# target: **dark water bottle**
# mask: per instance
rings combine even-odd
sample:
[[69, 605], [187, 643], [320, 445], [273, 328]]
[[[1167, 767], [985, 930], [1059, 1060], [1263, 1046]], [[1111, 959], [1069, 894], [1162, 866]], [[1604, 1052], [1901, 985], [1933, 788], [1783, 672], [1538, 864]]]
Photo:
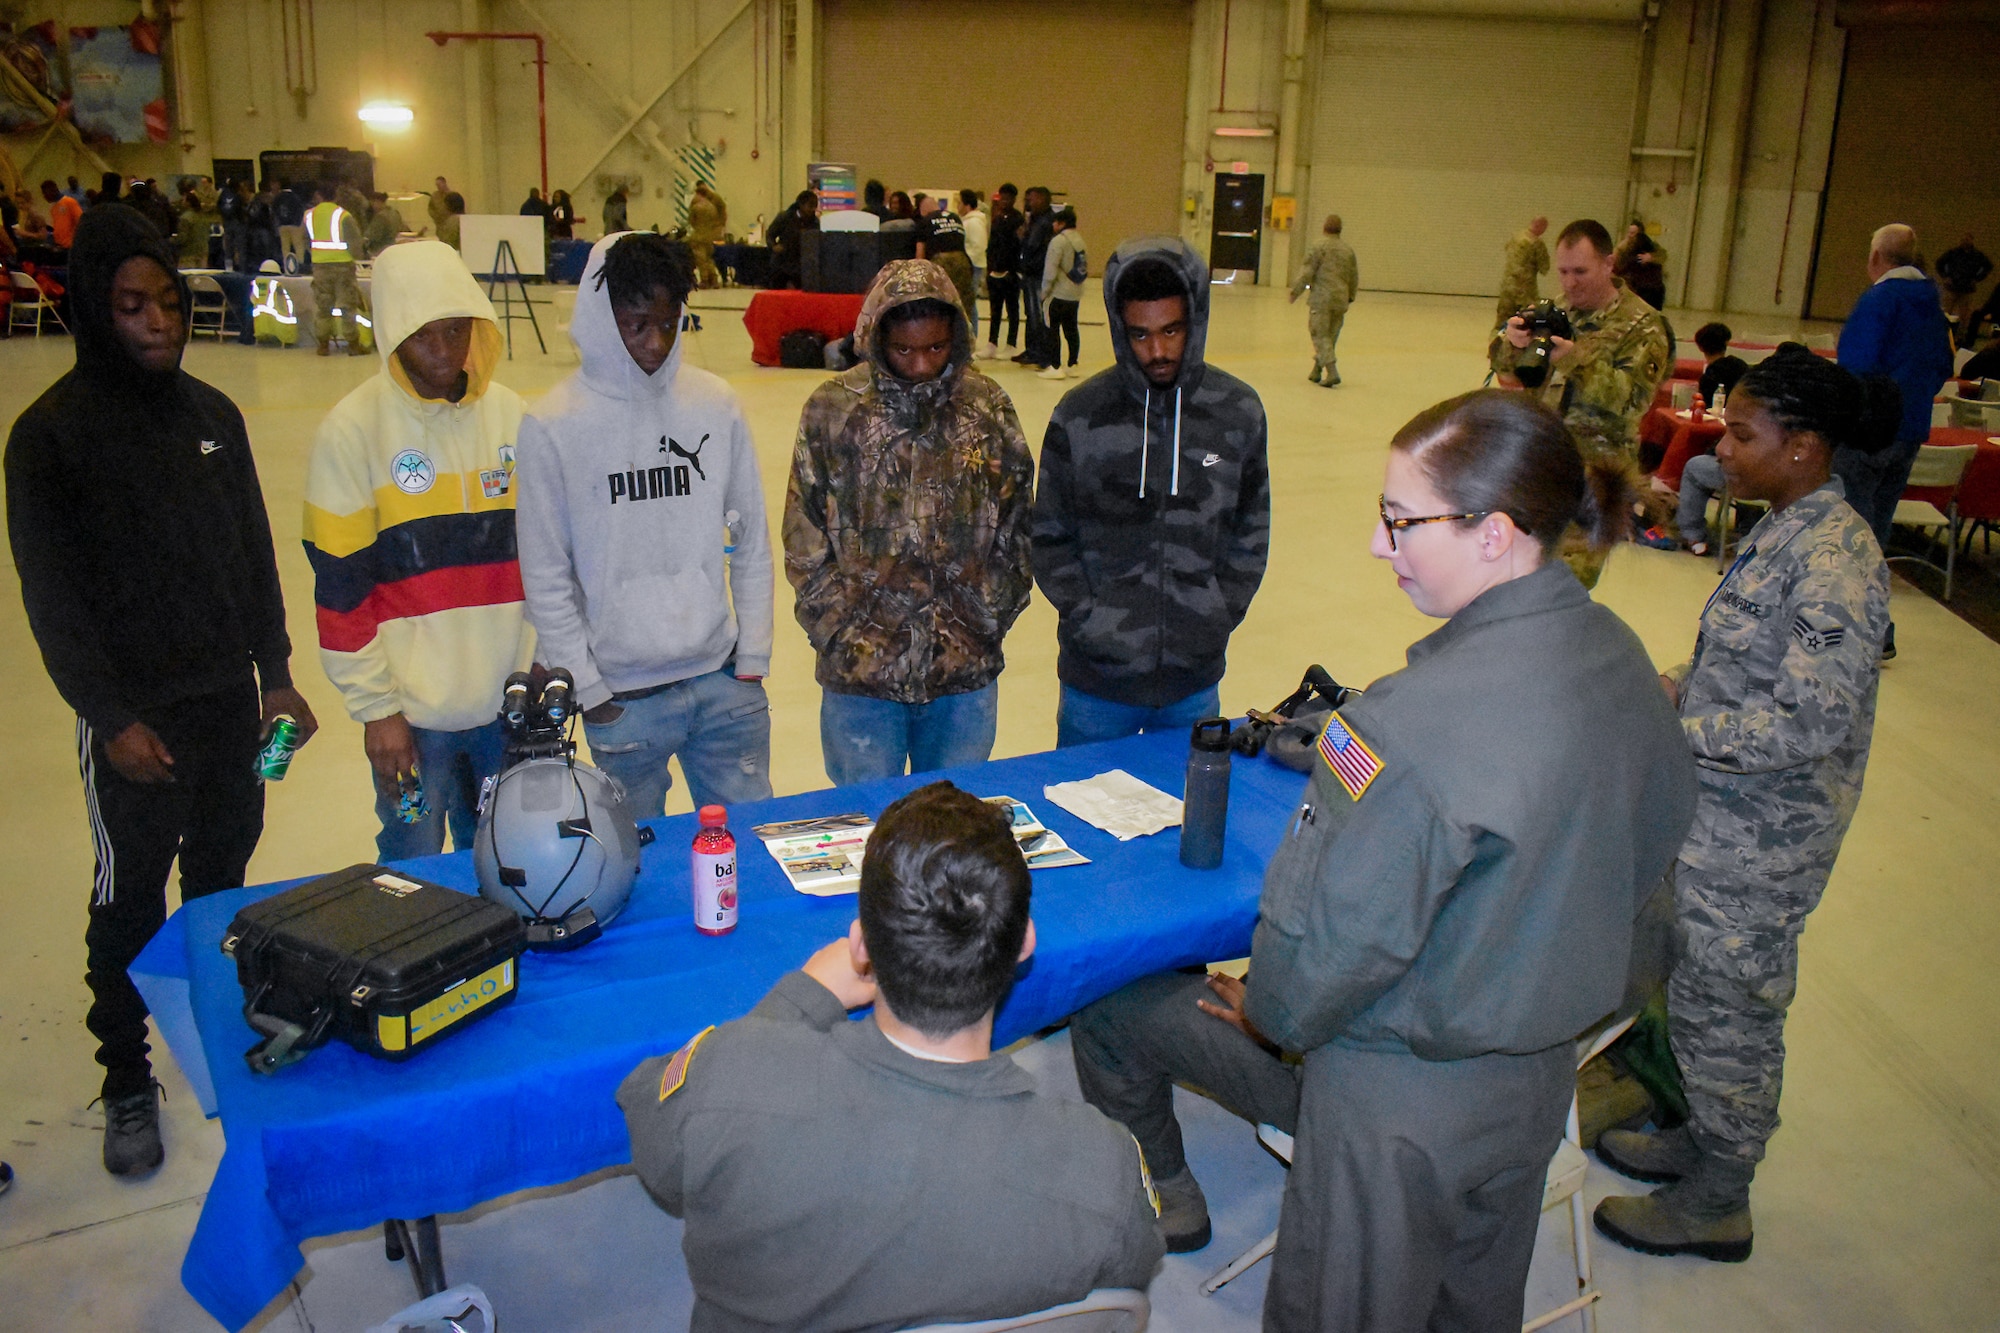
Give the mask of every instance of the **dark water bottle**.
[[1222, 864], [1229, 792], [1230, 764], [1230, 724], [1226, 718], [1211, 718], [1194, 724], [1186, 778], [1180, 850], [1181, 863], [1193, 869], [1214, 869]]

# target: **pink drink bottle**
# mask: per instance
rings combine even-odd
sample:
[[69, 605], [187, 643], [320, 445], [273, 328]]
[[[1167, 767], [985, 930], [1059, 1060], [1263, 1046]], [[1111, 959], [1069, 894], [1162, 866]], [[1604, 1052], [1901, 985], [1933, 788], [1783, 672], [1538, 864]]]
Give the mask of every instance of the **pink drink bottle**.
[[726, 825], [726, 809], [719, 805], [707, 805], [699, 810], [700, 829], [692, 844], [692, 894], [694, 922], [699, 932], [709, 935], [723, 935], [733, 931], [737, 924], [738, 908], [736, 842]]

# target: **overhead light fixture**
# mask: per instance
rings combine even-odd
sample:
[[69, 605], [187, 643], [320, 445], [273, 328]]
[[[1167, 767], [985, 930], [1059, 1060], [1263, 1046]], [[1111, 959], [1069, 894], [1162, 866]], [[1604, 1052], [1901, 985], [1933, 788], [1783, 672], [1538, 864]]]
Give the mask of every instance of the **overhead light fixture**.
[[359, 111], [359, 119], [369, 124], [389, 128], [399, 128], [409, 126], [414, 120], [413, 110], [407, 105], [382, 102], [373, 102], [362, 106]]

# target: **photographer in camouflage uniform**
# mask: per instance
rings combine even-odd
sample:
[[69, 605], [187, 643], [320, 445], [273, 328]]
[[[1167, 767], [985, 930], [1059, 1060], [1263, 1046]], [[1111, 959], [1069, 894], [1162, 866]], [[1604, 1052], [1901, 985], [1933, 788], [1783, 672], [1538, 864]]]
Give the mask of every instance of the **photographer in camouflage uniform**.
[[1628, 1176], [1665, 1185], [1648, 1196], [1607, 1198], [1596, 1210], [1596, 1227], [1615, 1241], [1646, 1253], [1741, 1261], [1752, 1251], [1749, 1185], [1779, 1120], [1784, 1018], [1795, 993], [1799, 937], [1827, 882], [1861, 793], [1875, 713], [1881, 643], [1889, 625], [1889, 578], [1877, 540], [1830, 473], [1831, 458], [1862, 414], [1862, 388], [1850, 373], [1814, 355], [1777, 355], [1746, 372], [1728, 401], [1716, 457], [1735, 496], [1769, 502], [1772, 510], [1744, 539], [1743, 552], [1706, 605], [1691, 661], [1662, 678], [1697, 762], [1701, 793], [1694, 824], [1673, 873], [1680, 955], [1668, 983], [1669, 1030], [1691, 1114], [1685, 1127], [1651, 1134], [1607, 1130], [1596, 1146], [1601, 1160]]
[[802, 412], [783, 524], [786, 575], [797, 590], [796, 614], [818, 657], [816, 677], [823, 688], [821, 739], [826, 773], [838, 785], [985, 761], [995, 740], [1003, 637], [1028, 602], [1032, 583], [1029, 531], [1034, 464], [1007, 392], [971, 365], [974, 338], [952, 277], [932, 261], [907, 260], [886, 265], [867, 296], [853, 339], [865, 361], [816, 389]]
[[[1559, 235], [1554, 262], [1564, 295], [1557, 303], [1573, 324], [1574, 339], [1552, 338], [1551, 373], [1537, 391], [1542, 401], [1559, 411], [1583, 448], [1622, 456], [1637, 466], [1639, 426], [1673, 360], [1673, 339], [1662, 316], [1612, 275], [1614, 248], [1607, 229], [1592, 219], [1571, 222]], [[1533, 337], [1517, 314], [1496, 332], [1489, 349], [1490, 364], [1503, 387], [1520, 387], [1511, 370]], [[1573, 538], [1563, 546], [1563, 557], [1587, 588], [1596, 586], [1606, 554], [1588, 550]]]

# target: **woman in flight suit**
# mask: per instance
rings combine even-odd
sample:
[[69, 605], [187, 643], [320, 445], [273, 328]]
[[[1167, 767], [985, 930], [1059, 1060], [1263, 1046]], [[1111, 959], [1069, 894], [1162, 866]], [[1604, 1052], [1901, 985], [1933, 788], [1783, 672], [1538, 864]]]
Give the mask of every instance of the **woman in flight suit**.
[[1238, 1112], [1296, 1133], [1263, 1324], [1272, 1330], [1518, 1329], [1544, 1182], [1574, 1088], [1574, 1039], [1621, 1001], [1637, 912], [1669, 867], [1694, 814], [1694, 767], [1643, 647], [1616, 615], [1593, 602], [1553, 551], [1573, 523], [1600, 549], [1624, 534], [1631, 505], [1627, 477], [1608, 461], [1585, 464], [1561, 419], [1525, 395], [1489, 389], [1424, 411], [1393, 439], [1372, 547], [1419, 610], [1448, 622], [1408, 649], [1408, 662], [1329, 720], [1305, 795], [1267, 873], [1247, 983], [1172, 974], [1144, 979], [1082, 1012], [1072, 1030], [1084, 1096], [1133, 1130], [1154, 1170], [1169, 1248], [1196, 1248], [1208, 1239], [1206, 1207], [1188, 1169], [1170, 1104], [1175, 1079], [1209, 1089]]
[[1741, 1262], [1752, 1252], [1749, 1185], [1778, 1121], [1785, 1016], [1796, 989], [1798, 937], [1824, 889], [1860, 796], [1872, 735], [1882, 647], [1889, 623], [1889, 578], [1876, 538], [1830, 474], [1831, 456], [1861, 416], [1862, 388], [1848, 371], [1802, 349], [1755, 365], [1730, 394], [1717, 459], [1735, 497], [1769, 502], [1771, 510], [1744, 539], [1742, 553], [1706, 605], [1692, 658], [1663, 677], [1697, 763], [1701, 794], [1694, 826], [1674, 868], [1675, 912], [1681, 951], [1668, 983], [1669, 1033], [1691, 1112], [1688, 1125], [1654, 1135], [1610, 1130], [1597, 1144], [1599, 1158], [1626, 1175], [1667, 1186], [1649, 1196], [1606, 1198], [1595, 1213], [1598, 1230], [1636, 1250]]

